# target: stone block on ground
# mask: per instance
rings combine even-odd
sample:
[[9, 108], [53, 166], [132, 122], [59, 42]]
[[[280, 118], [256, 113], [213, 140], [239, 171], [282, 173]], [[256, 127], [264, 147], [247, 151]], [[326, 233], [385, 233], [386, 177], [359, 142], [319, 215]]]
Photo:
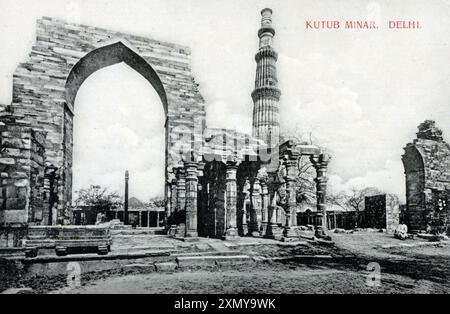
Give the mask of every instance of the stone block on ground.
[[165, 262], [161, 263], [156, 263], [154, 264], [155, 268], [156, 271], [161, 272], [168, 272], [175, 271], [177, 268], [178, 267], [176, 263], [172, 262]]
[[147, 263], [132, 263], [134, 264], [129, 264], [122, 266], [122, 270], [125, 274], [136, 273], [145, 273], [152, 272], [155, 270], [153, 264]]
[[177, 263], [180, 268], [204, 268], [202, 267], [208, 268], [218, 266], [242, 264], [245, 263], [252, 262], [252, 259], [247, 255], [234, 255], [230, 256], [193, 256], [177, 257]]

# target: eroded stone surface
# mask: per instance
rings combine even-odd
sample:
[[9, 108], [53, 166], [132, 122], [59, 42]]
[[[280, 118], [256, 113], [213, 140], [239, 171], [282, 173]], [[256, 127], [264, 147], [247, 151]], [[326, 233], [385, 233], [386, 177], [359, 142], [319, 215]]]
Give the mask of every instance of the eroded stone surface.
[[[28, 223], [28, 217], [24, 214], [29, 210], [29, 216], [44, 223], [69, 224], [72, 187], [72, 162], [74, 102], [78, 89], [86, 78], [95, 71], [115, 63], [124, 62], [144, 76], [155, 89], [159, 95], [166, 114], [165, 126], [167, 135], [166, 148], [167, 169], [171, 169], [180, 159], [180, 154], [171, 153], [179, 143], [179, 138], [188, 138], [191, 145], [191, 135], [195, 134], [200, 135], [205, 127], [204, 101], [198, 90], [198, 85], [191, 74], [190, 61], [190, 51], [189, 47], [90, 26], [69, 24], [59, 20], [43, 17], [37, 21], [36, 40], [26, 62], [19, 64], [13, 76], [13, 97], [12, 104], [8, 106], [0, 105], [0, 126], [2, 151], [0, 161], [4, 192], [15, 195], [2, 196], [3, 205], [0, 211], [0, 223]], [[51, 200], [54, 204], [45, 203], [38, 195], [53, 192], [57, 193]], [[20, 211], [16, 213], [5, 214], [4, 209]], [[37, 139], [38, 132], [46, 133], [41, 138]], [[42, 206], [47, 206], [50, 213], [46, 213]], [[32, 206], [40, 209], [33, 213]]]
[[[435, 121], [427, 120], [418, 126], [417, 139], [415, 139], [404, 148], [405, 152], [402, 158], [405, 170], [406, 182], [406, 197], [407, 203], [406, 222], [410, 230], [423, 230], [431, 227], [435, 206], [435, 201], [436, 195], [442, 193], [450, 191], [450, 145], [444, 141], [441, 130], [435, 126]], [[449, 208], [443, 213], [449, 216]]]

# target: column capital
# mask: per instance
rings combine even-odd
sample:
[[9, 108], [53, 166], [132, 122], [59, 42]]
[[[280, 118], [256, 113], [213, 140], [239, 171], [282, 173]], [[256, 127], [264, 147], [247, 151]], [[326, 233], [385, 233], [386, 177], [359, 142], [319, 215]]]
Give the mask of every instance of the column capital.
[[266, 195], [268, 194], [268, 186], [267, 182], [263, 181], [260, 181], [261, 190], [261, 194]]
[[236, 162], [235, 162], [230, 161], [226, 163], [226, 181], [236, 181], [237, 169], [238, 168]]
[[325, 176], [322, 176], [314, 178], [314, 181], [319, 184], [326, 184], [328, 181], [328, 177]]
[[193, 180], [197, 180], [198, 178], [197, 170], [198, 164], [199, 163], [193, 162], [186, 162], [184, 163], [186, 174], [186, 180], [188, 181]]
[[289, 160], [285, 160], [286, 171], [285, 174], [284, 179], [286, 182], [290, 182], [295, 181], [296, 177], [297, 159], [287, 159]]
[[229, 169], [236, 169], [236, 171], [238, 167], [237, 162], [238, 161], [229, 161], [231, 160], [228, 161], [225, 163], [227, 171]]
[[181, 167], [174, 168], [174, 170], [173, 170], [175, 174], [176, 178], [177, 182], [178, 181], [182, 178], [184, 178], [185, 174], [185, 168], [180, 166]]
[[325, 153], [318, 155], [311, 155], [310, 157], [310, 161], [315, 168], [327, 167], [331, 157], [329, 154]]

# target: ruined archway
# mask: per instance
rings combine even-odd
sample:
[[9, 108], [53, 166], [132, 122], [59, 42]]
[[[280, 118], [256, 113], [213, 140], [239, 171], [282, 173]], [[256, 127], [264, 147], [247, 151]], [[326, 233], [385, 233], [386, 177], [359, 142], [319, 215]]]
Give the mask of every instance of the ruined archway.
[[149, 82], [141, 75], [125, 63], [121, 62], [101, 69], [91, 74], [83, 83], [77, 93], [74, 104], [72, 185], [73, 197], [72, 203], [76, 204], [77, 191], [87, 188], [91, 185], [98, 185], [123, 195], [124, 189], [124, 176], [125, 170], [129, 170], [130, 178], [129, 185], [130, 197], [135, 197], [141, 201], [146, 202], [152, 197], [160, 197], [164, 195], [165, 143], [165, 134], [164, 129], [165, 115], [159, 95]]
[[[166, 198], [167, 196], [167, 182], [173, 168], [180, 162], [181, 156], [170, 153], [180, 137], [188, 137], [201, 136], [205, 125], [205, 115], [204, 101], [198, 90], [198, 85], [191, 73], [190, 60], [190, 47], [95, 27], [68, 23], [53, 18], [43, 17], [37, 21], [36, 40], [27, 60], [19, 65], [14, 73], [13, 92], [13, 101], [9, 107], [10, 117], [4, 119], [10, 128], [22, 127], [25, 133], [33, 131], [39, 145], [43, 144], [40, 168], [51, 166], [54, 171], [54, 179], [55, 205], [57, 209], [57, 223], [70, 224], [70, 209], [72, 194], [71, 180], [72, 174], [73, 117], [73, 106], [77, 90], [89, 75], [100, 69], [120, 62], [124, 62], [147, 79], [156, 91], [161, 99], [166, 117], [165, 122], [165, 156]], [[29, 216], [30, 202], [24, 198], [10, 206], [14, 211], [6, 218], [0, 220], [10, 223], [26, 221]], [[30, 189], [30, 177], [23, 184], [24, 193]], [[47, 182], [43, 185], [44, 193], [49, 193]], [[40, 173], [45, 171], [39, 168]]]
[[409, 227], [413, 229], [419, 229], [423, 227], [415, 224], [413, 222], [422, 220], [423, 213], [426, 208], [426, 196], [424, 192], [426, 187], [425, 184], [425, 166], [424, 157], [417, 147], [409, 145], [405, 148], [405, 152], [402, 158], [405, 172], [406, 194], [406, 200], [408, 213], [407, 218]]
[[[127, 65], [133, 70], [140, 74], [154, 89], [158, 95], [162, 104], [164, 111], [164, 115], [167, 116], [167, 96], [161, 81], [158, 75], [149, 63], [120, 41], [115, 43], [103, 46], [92, 51], [78, 61], [71, 70], [66, 82], [66, 98], [67, 108], [70, 112], [66, 114], [66, 125], [72, 126], [71, 130], [65, 136], [65, 142], [64, 146], [66, 151], [66, 164], [64, 176], [66, 184], [67, 201], [71, 203], [73, 187], [73, 175], [72, 171], [73, 167], [73, 148], [74, 144], [73, 133], [73, 126], [76, 122], [75, 109], [74, 107], [77, 94], [84, 82], [94, 73], [117, 64], [123, 63]], [[164, 151], [167, 153], [167, 131], [166, 134]], [[165, 124], [165, 116], [164, 119], [161, 124]], [[166, 155], [164, 160], [168, 160]]]
[[164, 108], [164, 111], [167, 115], [167, 95], [161, 80], [156, 72], [151, 65], [135, 52], [120, 41], [93, 50], [80, 59], [71, 70], [65, 84], [66, 102], [73, 112], [73, 107], [76, 95], [81, 85], [92, 73], [105, 67], [119, 63], [124, 62], [145, 78], [154, 88], [160, 97]]

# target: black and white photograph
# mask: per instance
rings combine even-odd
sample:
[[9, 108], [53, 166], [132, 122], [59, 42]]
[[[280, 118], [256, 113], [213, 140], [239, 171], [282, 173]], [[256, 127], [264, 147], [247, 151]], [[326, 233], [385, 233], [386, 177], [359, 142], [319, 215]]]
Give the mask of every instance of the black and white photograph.
[[0, 294], [139, 294], [172, 296], [159, 302], [167, 309], [205, 311], [224, 309], [278, 310], [286, 306], [277, 296], [308, 294], [450, 294], [450, 0], [182, 0], [0, 0]]

